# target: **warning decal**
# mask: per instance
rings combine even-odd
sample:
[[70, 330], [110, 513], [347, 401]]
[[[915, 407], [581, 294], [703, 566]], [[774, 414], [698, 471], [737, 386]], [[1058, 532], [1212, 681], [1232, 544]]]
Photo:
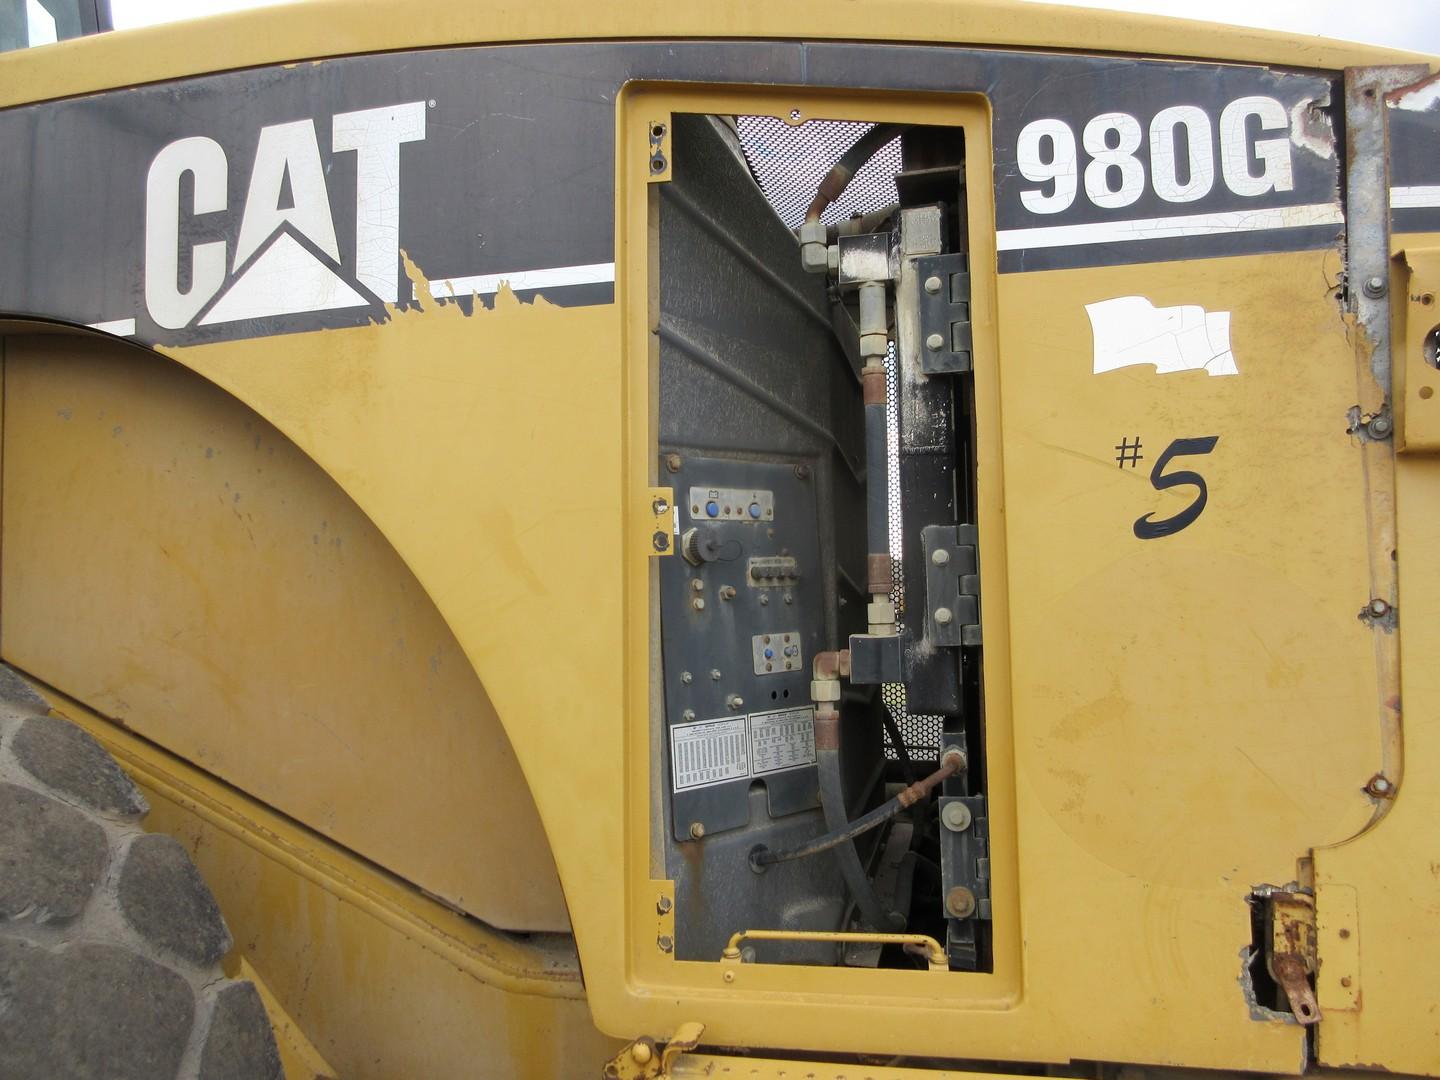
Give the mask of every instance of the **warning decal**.
[[676, 725], [670, 728], [674, 791], [679, 791], [716, 784], [750, 775], [749, 755], [745, 715]]
[[758, 775], [814, 764], [816, 760], [814, 737], [814, 709], [808, 706], [754, 714], [750, 718], [750, 752], [753, 774]]

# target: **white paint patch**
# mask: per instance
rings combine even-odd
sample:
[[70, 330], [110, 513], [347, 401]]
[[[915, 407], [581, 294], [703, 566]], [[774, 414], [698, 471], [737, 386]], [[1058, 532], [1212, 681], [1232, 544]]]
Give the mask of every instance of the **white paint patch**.
[[1391, 188], [1391, 209], [1428, 208], [1440, 206], [1440, 185], [1421, 185], [1419, 186], [1399, 186]]
[[614, 282], [615, 264], [610, 262], [563, 267], [514, 271], [495, 274], [458, 277], [430, 281], [431, 295], [437, 298], [463, 297], [473, 295], [492, 295], [505, 283], [513, 292], [585, 284], [601, 284]]
[[133, 336], [136, 331], [136, 322], [134, 318], [128, 318], [98, 322], [89, 324], [90, 328], [116, 336], [124, 337]]
[[1153, 365], [1159, 374], [1202, 369], [1212, 376], [1239, 375], [1229, 340], [1230, 312], [1208, 312], [1197, 304], [1157, 308], [1142, 296], [1124, 296], [1086, 305], [1094, 339], [1093, 371], [1097, 374], [1133, 365]]
[[1005, 230], [997, 231], [997, 248], [1001, 251], [1111, 243], [1142, 240], [1228, 234], [1341, 224], [1344, 216], [1338, 203], [1326, 203], [1179, 216]]
[[1411, 111], [1424, 112], [1440, 101], [1440, 79], [1431, 78], [1411, 91], [1405, 92], [1388, 102], [1391, 107]]

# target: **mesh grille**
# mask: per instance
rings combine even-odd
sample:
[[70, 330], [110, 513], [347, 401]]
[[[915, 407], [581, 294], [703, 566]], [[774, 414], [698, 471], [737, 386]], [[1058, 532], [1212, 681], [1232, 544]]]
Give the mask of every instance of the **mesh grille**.
[[[873, 124], [860, 122], [812, 120], [796, 126], [773, 116], [737, 116], [736, 122], [743, 153], [764, 195], [785, 224], [794, 230], [800, 225], [824, 175]], [[899, 136], [880, 149], [857, 173], [838, 200], [826, 209], [821, 219], [828, 224], [897, 203], [894, 175], [902, 170]]]
[[[903, 629], [905, 622], [903, 582], [901, 574], [902, 528], [899, 470], [898, 371], [894, 340], [889, 343], [886, 360], [887, 411], [886, 416], [887, 466], [889, 497], [889, 537], [893, 576], [892, 599], [896, 606], [898, 628]], [[942, 717], [915, 715], [908, 713], [904, 685], [895, 683], [882, 685], [882, 700], [897, 724], [903, 741], [911, 756], [920, 759], [937, 758], [942, 735]], [[893, 759], [899, 756], [895, 749], [887, 745], [886, 756]]]

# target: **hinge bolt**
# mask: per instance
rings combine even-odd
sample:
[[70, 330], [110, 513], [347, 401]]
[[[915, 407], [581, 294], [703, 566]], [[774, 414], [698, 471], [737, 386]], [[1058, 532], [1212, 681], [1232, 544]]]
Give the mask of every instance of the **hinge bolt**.
[[948, 564], [951, 557], [948, 550], [941, 548], [937, 548], [932, 554], [931, 559], [932, 563], [937, 566], [944, 566]]
[[941, 291], [942, 283], [941, 279], [937, 276], [931, 275], [924, 281], [924, 288], [927, 293], [933, 295], [937, 294]]
[[944, 607], [940, 607], [935, 610], [934, 615], [935, 622], [940, 625], [947, 625], [953, 620], [953, 614], [950, 608]]
[[939, 351], [942, 347], [944, 343], [944, 339], [942, 335], [938, 333], [931, 333], [926, 340], [926, 345], [929, 350], [934, 351]]
[[960, 919], [967, 918], [973, 914], [976, 908], [976, 899], [974, 894], [970, 889], [963, 886], [954, 886], [947, 894], [945, 904], [947, 913], [952, 917]]
[[962, 832], [969, 828], [972, 821], [972, 814], [968, 807], [962, 802], [949, 802], [944, 808], [942, 815], [942, 821], [949, 830], [956, 832]]

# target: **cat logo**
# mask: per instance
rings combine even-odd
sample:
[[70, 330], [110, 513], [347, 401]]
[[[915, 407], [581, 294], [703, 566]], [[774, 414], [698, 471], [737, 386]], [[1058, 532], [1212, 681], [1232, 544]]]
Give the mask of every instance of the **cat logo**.
[[[234, 247], [225, 239], [206, 239], [205, 216], [229, 210], [229, 161], [220, 143], [197, 135], [171, 142], [158, 152], [148, 170], [145, 229], [145, 302], [154, 323], [171, 330], [310, 312], [395, 303], [399, 294], [400, 161], [402, 144], [425, 140], [426, 101], [418, 101], [333, 116], [331, 153], [355, 153], [354, 271], [347, 273], [341, 257], [314, 119], [305, 119], [261, 128]], [[182, 187], [186, 173], [191, 177], [189, 206], [183, 206]]]

